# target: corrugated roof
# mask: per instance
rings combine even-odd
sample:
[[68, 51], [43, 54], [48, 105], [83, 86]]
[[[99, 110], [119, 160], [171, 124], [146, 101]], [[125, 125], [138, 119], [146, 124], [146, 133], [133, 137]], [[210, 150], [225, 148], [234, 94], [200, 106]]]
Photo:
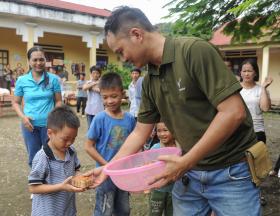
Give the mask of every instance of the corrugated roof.
[[84, 13], [97, 16], [106, 17], [110, 16], [111, 12], [108, 10], [104, 9], [100, 9], [93, 7], [83, 5], [67, 2], [62, 1], [58, 0], [22, 0], [21, 2], [29, 4], [34, 5], [42, 6], [51, 8], [69, 11]]

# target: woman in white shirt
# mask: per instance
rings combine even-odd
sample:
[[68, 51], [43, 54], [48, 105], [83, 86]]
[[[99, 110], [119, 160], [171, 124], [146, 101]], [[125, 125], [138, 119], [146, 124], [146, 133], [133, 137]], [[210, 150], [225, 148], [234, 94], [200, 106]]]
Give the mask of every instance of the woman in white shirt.
[[260, 85], [255, 82], [259, 81], [259, 69], [257, 63], [255, 59], [247, 59], [242, 62], [240, 76], [241, 74], [241, 84], [243, 88], [240, 93], [244, 100], [252, 116], [254, 128], [258, 140], [261, 141], [266, 142], [266, 138], [264, 125], [264, 121], [263, 117], [262, 112], [265, 112], [269, 110], [271, 106], [271, 102], [269, 94], [266, 88], [272, 83], [273, 79], [268, 76], [261, 85]]
[[[255, 59], [245, 59], [241, 65], [241, 69], [240, 73], [241, 77], [240, 81], [243, 88], [240, 93], [244, 100], [251, 114], [253, 121], [254, 130], [256, 134], [258, 141], [262, 141], [266, 144], [266, 138], [264, 124], [264, 119], [262, 113], [268, 111], [271, 106], [271, 102], [267, 88], [273, 81], [270, 77], [265, 78], [264, 82], [260, 85], [256, 83], [259, 79], [259, 69], [257, 63]], [[262, 206], [266, 205], [266, 199], [261, 195], [260, 201]]]

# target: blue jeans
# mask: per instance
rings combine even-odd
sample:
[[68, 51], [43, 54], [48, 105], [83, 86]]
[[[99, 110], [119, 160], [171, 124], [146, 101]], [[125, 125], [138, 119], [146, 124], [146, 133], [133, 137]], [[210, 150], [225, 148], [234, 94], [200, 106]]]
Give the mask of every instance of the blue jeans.
[[129, 193], [125, 191], [123, 191], [116, 187], [109, 177], [105, 182], [103, 182], [100, 186], [96, 188], [96, 203], [94, 212], [94, 216], [129, 216], [130, 214], [129, 197]]
[[172, 196], [174, 216], [180, 216], [184, 215], [193, 216], [205, 216], [210, 215], [212, 210], [214, 211], [216, 216], [235, 216], [239, 215], [254, 216], [261, 216], [260, 196], [259, 189], [252, 183], [247, 162], [242, 162], [226, 168], [212, 171], [197, 171], [191, 170], [184, 174], [189, 178], [189, 182], [186, 187], [182, 182], [181, 179], [176, 182], [173, 188]]
[[48, 139], [47, 130], [47, 128], [45, 127], [40, 127], [34, 126], [34, 128], [33, 132], [30, 132], [27, 128], [26, 129], [22, 123], [21, 127], [24, 140], [27, 149], [28, 155], [28, 163], [31, 168], [32, 164], [32, 161], [36, 153], [41, 149], [42, 145], [45, 145]]

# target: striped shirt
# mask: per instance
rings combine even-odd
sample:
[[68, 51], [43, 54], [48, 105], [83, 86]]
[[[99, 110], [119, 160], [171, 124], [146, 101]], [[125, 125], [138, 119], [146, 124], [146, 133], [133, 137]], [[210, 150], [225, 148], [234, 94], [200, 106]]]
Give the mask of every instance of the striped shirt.
[[[51, 149], [48, 145], [46, 145], [39, 151], [38, 151], [33, 160], [32, 167], [29, 177], [28, 176], [29, 185], [42, 184], [57, 184], [62, 182], [70, 176], [74, 176], [76, 170], [80, 168], [80, 163], [77, 157], [77, 155], [73, 147], [71, 147], [66, 151], [65, 160], [61, 160], [54, 155]], [[34, 194], [32, 201], [32, 216], [75, 216], [76, 214], [75, 193], [73, 192], [60, 191], [60, 192], [49, 193], [45, 194]]]

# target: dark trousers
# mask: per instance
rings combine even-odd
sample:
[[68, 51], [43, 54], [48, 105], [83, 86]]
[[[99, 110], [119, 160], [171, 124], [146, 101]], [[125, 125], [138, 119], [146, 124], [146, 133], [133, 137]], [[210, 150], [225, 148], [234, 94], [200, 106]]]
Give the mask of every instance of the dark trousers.
[[82, 115], [86, 114], [85, 113], [85, 110], [87, 99], [86, 97], [77, 97], [77, 113], [81, 112], [80, 111], [81, 106], [82, 108]]
[[274, 170], [277, 174], [278, 173], [280, 168], [280, 154], [275, 165]]
[[88, 128], [89, 129], [92, 121], [95, 116], [96, 115], [91, 115], [87, 114], [87, 118]]
[[266, 143], [266, 136], [265, 132], [261, 131], [260, 132], [256, 132], [257, 140], [260, 141], [264, 141], [262, 142]]

